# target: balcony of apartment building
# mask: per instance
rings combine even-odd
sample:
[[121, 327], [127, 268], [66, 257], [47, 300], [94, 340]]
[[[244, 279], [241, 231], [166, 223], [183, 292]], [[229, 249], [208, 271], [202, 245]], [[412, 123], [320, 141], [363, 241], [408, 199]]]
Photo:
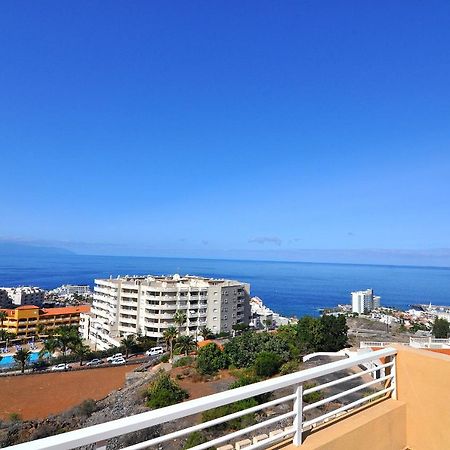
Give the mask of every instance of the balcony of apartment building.
[[[148, 412], [10, 447], [15, 450], [68, 449], [92, 445], [96, 448], [106, 449], [110, 439], [169, 423], [168, 431], [150, 439], [124, 448], [131, 450], [149, 448], [162, 449], [169, 442], [177, 442], [181, 449], [186, 437], [193, 432], [203, 430], [252, 413], [260, 413], [260, 420], [229, 433], [221, 428], [207, 442], [194, 446], [192, 450], [204, 450], [213, 446], [219, 450], [264, 449], [293, 450], [299, 448], [306, 450], [344, 450], [357, 449], [386, 450], [442, 450], [450, 447], [450, 412], [448, 395], [450, 382], [450, 357], [430, 351], [395, 345], [378, 350], [359, 353], [348, 353], [348, 357], [290, 374]], [[272, 397], [261, 404], [201, 423], [192, 422], [183, 428], [172, 427], [188, 416], [198, 417], [198, 413], [270, 392]], [[318, 391], [325, 393], [322, 397], [306, 401], [306, 396]]]

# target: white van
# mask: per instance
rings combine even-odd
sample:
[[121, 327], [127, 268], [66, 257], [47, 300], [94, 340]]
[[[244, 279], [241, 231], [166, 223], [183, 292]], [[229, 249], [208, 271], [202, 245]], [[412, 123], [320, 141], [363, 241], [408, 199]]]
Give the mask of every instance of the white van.
[[156, 356], [164, 353], [164, 351], [163, 347], [153, 347], [146, 351], [146, 355], [149, 356]]

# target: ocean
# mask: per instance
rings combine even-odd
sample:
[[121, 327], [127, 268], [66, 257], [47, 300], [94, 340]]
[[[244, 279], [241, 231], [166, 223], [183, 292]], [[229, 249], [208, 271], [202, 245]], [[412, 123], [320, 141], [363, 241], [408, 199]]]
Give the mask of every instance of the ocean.
[[267, 306], [280, 313], [289, 316], [318, 315], [320, 308], [334, 307], [339, 303], [350, 303], [350, 291], [373, 288], [376, 294], [381, 296], [382, 305], [406, 309], [410, 304], [431, 302], [437, 305], [450, 305], [450, 268], [342, 264], [290, 262], [223, 260], [175, 258], [63, 255], [53, 256], [11, 257], [0, 256], [0, 286], [34, 285], [49, 289], [65, 284], [88, 284], [92, 286], [95, 278], [123, 275], [150, 274], [171, 274], [175, 273], [237, 279], [251, 284], [251, 294], [260, 297]]

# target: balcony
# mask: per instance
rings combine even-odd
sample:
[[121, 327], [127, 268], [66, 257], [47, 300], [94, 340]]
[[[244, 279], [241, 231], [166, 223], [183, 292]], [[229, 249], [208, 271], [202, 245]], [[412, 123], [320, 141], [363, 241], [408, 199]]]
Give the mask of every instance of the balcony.
[[[218, 418], [164, 434], [150, 440], [133, 445], [126, 449], [165, 448], [165, 444], [176, 439], [181, 449], [183, 440], [192, 432], [202, 430], [251, 413], [269, 410], [264, 420], [230, 433], [215, 436], [206, 443], [197, 445], [192, 449], [203, 450], [215, 446], [219, 449], [246, 449], [273, 448], [287, 450], [293, 450], [300, 447], [306, 450], [344, 450], [369, 448], [373, 450], [402, 450], [406, 448], [417, 450], [440, 450], [448, 447], [450, 440], [450, 411], [448, 407], [448, 396], [450, 380], [450, 357], [425, 350], [420, 350], [399, 346], [369, 351], [291, 374], [152, 411], [14, 446], [8, 448], [18, 450], [70, 449], [93, 444], [105, 450], [108, 440], [129, 433], [170, 422], [214, 408], [269, 392], [280, 395], [262, 404]], [[319, 390], [326, 392], [333, 386], [332, 394], [313, 403], [304, 403], [304, 396]], [[342, 398], [349, 399], [343, 405], [331, 410], [325, 407]], [[361, 393], [368, 388], [376, 391], [356, 399], [354, 393]], [[274, 408], [280, 405], [286, 406], [281, 412]], [[317, 386], [307, 387], [312, 381], [318, 382]]]

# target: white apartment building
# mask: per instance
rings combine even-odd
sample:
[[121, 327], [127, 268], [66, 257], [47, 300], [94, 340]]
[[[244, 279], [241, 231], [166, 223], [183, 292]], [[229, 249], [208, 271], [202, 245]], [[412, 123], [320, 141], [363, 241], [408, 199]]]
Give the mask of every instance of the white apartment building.
[[61, 296], [70, 296], [75, 294], [82, 295], [88, 295], [91, 293], [90, 288], [88, 285], [73, 285], [67, 284], [69, 285], [63, 285], [57, 288], [52, 291], [51, 292]]
[[89, 328], [89, 340], [100, 350], [119, 344], [121, 338], [129, 334], [140, 334], [158, 339], [163, 337], [164, 331], [171, 326], [177, 326], [173, 319], [176, 311], [182, 311], [187, 319], [179, 332], [196, 336], [205, 325], [214, 333], [231, 332], [234, 324], [243, 323], [248, 324], [250, 320], [250, 285], [239, 281], [191, 276], [181, 276], [176, 274], [172, 276], [127, 276], [95, 280], [94, 295]]
[[352, 313], [364, 314], [369, 312], [375, 309], [380, 307], [381, 297], [374, 295], [373, 289], [368, 289], [364, 291], [356, 291], [351, 293], [352, 299]]
[[12, 306], [32, 305], [36, 306], [40, 306], [43, 304], [45, 295], [45, 290], [37, 287], [25, 286], [20, 287], [6, 288], [0, 288], [1, 290], [6, 292], [7, 302]]

